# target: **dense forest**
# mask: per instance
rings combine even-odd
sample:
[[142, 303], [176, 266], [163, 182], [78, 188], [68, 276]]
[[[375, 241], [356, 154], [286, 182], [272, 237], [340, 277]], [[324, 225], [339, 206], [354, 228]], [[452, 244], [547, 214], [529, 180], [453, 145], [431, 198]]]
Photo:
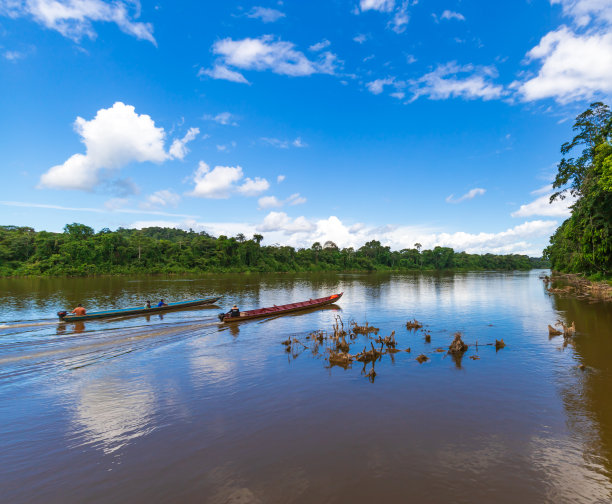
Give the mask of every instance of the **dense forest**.
[[[573, 130], [577, 133], [571, 142], [564, 143], [561, 148], [562, 159], [558, 166], [558, 171], [553, 187], [559, 190], [551, 196], [551, 202], [558, 198], [564, 199], [568, 193], [578, 198], [572, 207], [572, 214], [557, 230], [550, 240], [550, 244], [544, 251], [545, 257], [549, 258], [553, 269], [564, 272], [588, 274], [593, 279], [604, 279], [612, 277], [612, 114], [609, 107], [600, 102], [592, 104], [586, 111], [577, 117]], [[578, 157], [564, 157], [577, 150]]]
[[263, 235], [255, 234], [250, 240], [241, 234], [234, 237], [213, 237], [204, 232], [185, 231], [177, 229], [153, 227], [140, 230], [120, 228], [114, 232], [104, 228], [96, 234], [92, 228], [82, 224], [74, 223], [65, 226], [63, 233], [37, 232], [30, 227], [0, 226], [0, 276], [44, 275], [49, 276], [81, 276], [103, 274], [173, 273], [204, 272], [291, 272], [314, 271], [437, 270], [451, 269], [464, 270], [521, 270], [548, 266], [540, 260], [522, 255], [478, 255], [454, 252], [452, 248], [436, 247], [432, 250], [421, 250], [421, 245], [417, 243], [414, 248], [395, 251], [377, 241], [370, 241], [358, 249], [349, 248], [339, 249], [333, 242], [315, 243], [309, 248], [298, 249], [288, 246], [262, 246]]

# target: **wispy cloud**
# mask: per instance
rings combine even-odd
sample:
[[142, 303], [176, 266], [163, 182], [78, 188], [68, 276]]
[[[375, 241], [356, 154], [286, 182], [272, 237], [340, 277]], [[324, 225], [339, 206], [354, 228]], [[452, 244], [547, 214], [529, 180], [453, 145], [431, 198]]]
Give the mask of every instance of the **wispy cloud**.
[[470, 190], [459, 198], [454, 198], [453, 194], [450, 195], [444, 200], [448, 203], [452, 203], [454, 204], [473, 199], [474, 197], [485, 194], [486, 190], [482, 188], [475, 188]]
[[234, 115], [229, 112], [222, 112], [215, 115], [205, 114], [201, 117], [205, 120], [212, 121], [222, 125], [228, 125], [237, 126], [238, 124], [236, 120]]
[[16, 207], [31, 208], [35, 208], [55, 210], [79, 212], [86, 212], [106, 214], [110, 212], [128, 214], [154, 215], [175, 217], [190, 218], [194, 218], [194, 215], [171, 213], [161, 211], [134, 209], [124, 208], [118, 207], [112, 203], [103, 208], [83, 207], [73, 207], [58, 205], [25, 202], [9, 201], [0, 201], [0, 205]]
[[273, 23], [286, 16], [285, 13], [275, 9], [257, 6], [253, 8], [247, 13], [247, 17], [259, 19], [265, 23]]

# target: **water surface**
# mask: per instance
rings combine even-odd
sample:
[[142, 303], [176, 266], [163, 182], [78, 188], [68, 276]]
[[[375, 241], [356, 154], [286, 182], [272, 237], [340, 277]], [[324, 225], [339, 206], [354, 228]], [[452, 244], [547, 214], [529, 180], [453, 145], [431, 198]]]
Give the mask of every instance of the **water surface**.
[[[394, 502], [497, 503], [534, 502], [611, 502], [612, 490], [612, 312], [609, 305], [549, 296], [535, 271], [525, 273], [269, 275], [241, 275], [165, 278], [43, 279], [0, 279], [0, 486], [5, 502], [206, 502], [219, 503]], [[377, 325], [384, 336], [395, 330], [400, 349], [412, 348], [376, 363], [377, 376], [372, 384], [363, 374], [361, 363], [346, 369], [328, 366], [323, 354], [287, 353], [281, 342], [291, 336], [302, 339], [313, 330], [330, 330], [337, 316]], [[157, 315], [58, 325], [53, 313], [81, 302], [90, 310], [142, 305], [145, 299], [175, 301], [222, 294], [219, 306]], [[215, 314], [237, 303], [243, 310], [319, 297], [344, 291], [338, 307], [226, 327], [219, 324]], [[546, 327], [559, 319], [577, 326], [574, 345], [564, 347], [562, 337], [550, 339]], [[471, 347], [460, 363], [435, 349], [448, 346], [457, 330]], [[416, 317], [432, 335], [428, 344], [420, 331], [407, 331], [405, 322]], [[500, 351], [484, 344], [503, 338], [508, 345]], [[422, 365], [414, 359], [422, 352], [431, 358]]]

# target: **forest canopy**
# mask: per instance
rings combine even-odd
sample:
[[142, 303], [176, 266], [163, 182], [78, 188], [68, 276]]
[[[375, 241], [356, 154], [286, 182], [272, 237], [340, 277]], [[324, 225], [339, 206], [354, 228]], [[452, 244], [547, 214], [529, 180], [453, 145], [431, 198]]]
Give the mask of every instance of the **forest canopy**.
[[413, 248], [394, 251], [374, 239], [357, 249], [349, 248], [339, 249], [331, 240], [321, 245], [318, 241], [308, 248], [298, 249], [288, 246], [262, 245], [263, 235], [256, 234], [248, 240], [244, 235], [213, 237], [206, 233], [169, 228], [152, 227], [139, 230], [119, 228], [115, 231], [103, 229], [96, 233], [92, 228], [83, 224], [73, 223], [65, 226], [63, 233], [36, 231], [31, 227], [0, 226], [0, 276], [84, 276], [104, 274], [135, 274], [219, 272], [269, 272], [415, 270], [526, 270], [536, 267], [546, 267], [542, 260], [522, 255], [469, 254], [444, 247], [436, 247], [432, 250], [422, 250], [419, 243]]
[[[561, 148], [562, 159], [558, 166], [558, 172], [552, 187], [558, 190], [551, 197], [551, 202], [558, 198], [564, 199], [569, 193], [578, 199], [572, 206], [571, 215], [557, 230], [550, 240], [550, 244], [544, 251], [545, 257], [549, 258], [553, 269], [564, 272], [589, 274], [592, 278], [610, 278], [612, 270], [612, 114], [608, 106], [599, 101], [590, 105], [588, 109], [577, 117], [573, 129], [576, 135], [571, 142], [564, 143]], [[575, 157], [568, 157], [575, 153]]]

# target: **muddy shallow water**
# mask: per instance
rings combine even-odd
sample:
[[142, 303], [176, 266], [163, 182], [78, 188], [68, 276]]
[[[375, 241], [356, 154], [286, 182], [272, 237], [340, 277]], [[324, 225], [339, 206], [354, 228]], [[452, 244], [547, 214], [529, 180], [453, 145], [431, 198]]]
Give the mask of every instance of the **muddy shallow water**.
[[[525, 273], [270, 275], [237, 275], [196, 278], [0, 279], [0, 486], [5, 502], [209, 502], [213, 503], [400, 502], [488, 503], [543, 502], [611, 502], [612, 494], [612, 305], [547, 295], [537, 271]], [[374, 383], [363, 375], [361, 363], [348, 369], [330, 367], [323, 352], [287, 352], [281, 342], [291, 336], [301, 339], [314, 330], [330, 330], [336, 316], [377, 326], [384, 337], [394, 330], [399, 349], [412, 348], [377, 361]], [[223, 295], [217, 307], [77, 324], [57, 324], [53, 313], [81, 302], [90, 310], [140, 305], [147, 299], [176, 301], [212, 295]], [[219, 325], [216, 315], [236, 302], [243, 310], [302, 300], [344, 291], [338, 307], [230, 326]], [[577, 326], [572, 345], [564, 346], [562, 337], [549, 338], [547, 326], [559, 320]], [[469, 348], [460, 364], [437, 348], [447, 348], [458, 330]], [[406, 321], [417, 318], [432, 338], [426, 343], [423, 331], [407, 331]], [[507, 346], [500, 350], [482, 345], [503, 338]], [[430, 357], [423, 365], [416, 361], [420, 353]]]

